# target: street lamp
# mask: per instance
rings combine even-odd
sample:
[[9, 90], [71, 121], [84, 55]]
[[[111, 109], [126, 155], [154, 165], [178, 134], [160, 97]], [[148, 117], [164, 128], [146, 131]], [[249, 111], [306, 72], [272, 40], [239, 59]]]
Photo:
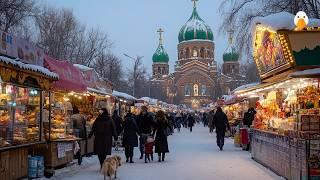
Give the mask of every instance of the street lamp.
[[138, 65], [140, 61], [144, 56], [137, 56], [136, 58], [132, 58], [134, 57], [127, 55], [125, 52], [123, 55], [133, 60], [134, 60], [134, 64], [133, 75], [133, 96], [135, 97], [136, 79], [136, 76]]

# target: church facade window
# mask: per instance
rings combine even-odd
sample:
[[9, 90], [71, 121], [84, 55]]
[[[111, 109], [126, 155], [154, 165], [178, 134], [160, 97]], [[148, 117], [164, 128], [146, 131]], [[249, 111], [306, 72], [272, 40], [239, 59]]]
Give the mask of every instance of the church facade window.
[[195, 47], [193, 50], [193, 57], [198, 57], [198, 51]]
[[194, 84], [193, 88], [194, 94], [194, 96], [199, 96], [199, 88], [198, 84]]
[[185, 85], [185, 96], [191, 96], [191, 86], [189, 85]]
[[207, 92], [207, 86], [206, 85], [202, 85], [201, 88], [201, 94], [202, 96], [206, 96]]

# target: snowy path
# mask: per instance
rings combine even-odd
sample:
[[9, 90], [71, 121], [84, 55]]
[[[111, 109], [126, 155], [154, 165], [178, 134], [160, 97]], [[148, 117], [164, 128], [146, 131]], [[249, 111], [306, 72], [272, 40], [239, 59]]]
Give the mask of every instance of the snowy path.
[[[234, 180], [254, 180], [259, 179], [263, 180], [276, 179], [282, 179], [251, 159], [249, 153], [234, 147], [232, 139], [228, 138], [223, 152], [219, 151], [215, 144], [215, 134], [209, 134], [207, 128], [199, 127], [195, 128], [193, 134], [183, 128], [181, 133], [176, 133], [172, 136], [169, 137], [169, 144], [170, 152], [167, 156], [166, 162], [159, 163], [156, 161], [146, 164], [143, 161], [136, 158], [140, 155], [137, 147], [135, 153], [135, 164], [129, 164], [125, 163], [120, 168], [118, 174], [118, 179], [123, 180], [156, 180], [160, 179], [173, 180], [193, 180], [197, 179], [202, 180], [212, 180], [216, 179], [223, 180], [227, 179]], [[97, 158], [91, 158], [90, 163], [78, 170], [72, 170], [73, 172], [66, 173], [62, 176], [54, 178], [52, 179], [58, 179], [62, 178], [68, 180], [77, 180], [81, 179], [100, 180], [104, 178], [98, 172], [99, 167]], [[157, 160], [157, 156], [155, 155], [155, 160]]]

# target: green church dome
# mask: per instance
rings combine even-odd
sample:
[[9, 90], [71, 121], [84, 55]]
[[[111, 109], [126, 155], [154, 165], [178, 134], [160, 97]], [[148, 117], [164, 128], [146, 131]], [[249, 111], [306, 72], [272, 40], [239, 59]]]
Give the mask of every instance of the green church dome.
[[162, 44], [159, 44], [158, 48], [157, 49], [152, 58], [153, 62], [156, 63], [168, 63], [169, 59], [169, 57]]
[[237, 53], [235, 48], [231, 46], [229, 46], [226, 51], [223, 55], [223, 61], [226, 62], [234, 62], [238, 61], [239, 57], [239, 53]]
[[179, 33], [179, 38], [178, 36], [179, 42], [180, 42], [192, 40], [196, 39], [201, 40], [209, 40], [213, 41], [214, 37], [213, 38], [213, 33], [211, 29], [200, 17], [197, 12], [196, 7], [194, 7], [193, 12], [190, 18], [189, 19], [181, 29]]

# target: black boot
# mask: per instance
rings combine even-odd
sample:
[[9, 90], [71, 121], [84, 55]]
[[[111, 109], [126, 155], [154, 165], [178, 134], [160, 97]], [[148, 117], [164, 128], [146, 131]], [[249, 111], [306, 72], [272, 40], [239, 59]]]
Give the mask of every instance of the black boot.
[[129, 158], [127, 156], [126, 161], [127, 164], [129, 162]]
[[130, 163], [134, 163], [132, 159], [132, 157], [130, 157]]
[[158, 162], [161, 162], [161, 155], [159, 155], [158, 158]]
[[143, 152], [140, 157], [140, 159], [143, 159]]
[[165, 161], [165, 153], [162, 153], [162, 161]]

